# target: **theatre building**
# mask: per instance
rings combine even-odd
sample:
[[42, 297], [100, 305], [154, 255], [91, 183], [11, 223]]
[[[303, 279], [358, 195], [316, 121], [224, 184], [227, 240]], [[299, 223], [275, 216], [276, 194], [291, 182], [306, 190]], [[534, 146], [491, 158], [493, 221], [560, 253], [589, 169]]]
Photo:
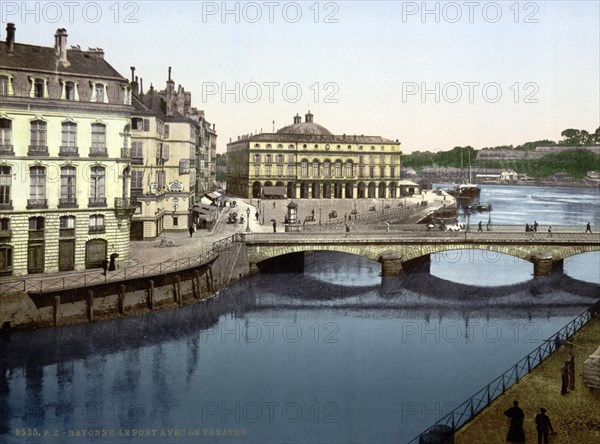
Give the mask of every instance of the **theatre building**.
[[303, 123], [300, 116], [296, 115], [291, 125], [283, 127], [275, 133], [264, 133], [241, 137], [227, 145], [227, 193], [247, 198], [259, 198], [279, 195], [283, 189], [287, 198], [324, 198], [329, 199], [394, 198], [400, 196], [400, 143], [378, 136], [369, 136], [350, 134], [334, 135], [329, 130], [313, 121], [313, 116], [309, 110]]
[[8, 23], [6, 42], [0, 42], [0, 275], [7, 276], [83, 269], [100, 267], [103, 260], [113, 254], [118, 255], [117, 263], [128, 261], [129, 247], [130, 217], [136, 207], [129, 197], [130, 182], [129, 151], [130, 138], [131, 96], [129, 84], [104, 58], [104, 53], [99, 47], [85, 51], [77, 47], [67, 48], [67, 31], [59, 28], [54, 36], [54, 46], [47, 47], [16, 43], [14, 24]]

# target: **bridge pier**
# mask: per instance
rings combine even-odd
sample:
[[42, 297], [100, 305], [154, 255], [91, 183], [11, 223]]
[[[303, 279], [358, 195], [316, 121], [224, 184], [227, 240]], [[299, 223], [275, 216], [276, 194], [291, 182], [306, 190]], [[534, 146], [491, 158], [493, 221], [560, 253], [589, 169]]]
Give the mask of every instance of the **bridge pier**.
[[380, 255], [378, 260], [382, 265], [381, 277], [391, 277], [398, 276], [403, 273], [402, 260], [402, 256], [397, 253], [384, 253]]
[[[553, 255], [549, 253], [538, 253], [533, 255], [531, 259], [534, 265], [534, 276], [545, 276], [551, 274], [551, 272], [556, 270], [553, 260]], [[563, 261], [557, 261], [557, 266], [559, 266], [562, 270], [562, 265]]]

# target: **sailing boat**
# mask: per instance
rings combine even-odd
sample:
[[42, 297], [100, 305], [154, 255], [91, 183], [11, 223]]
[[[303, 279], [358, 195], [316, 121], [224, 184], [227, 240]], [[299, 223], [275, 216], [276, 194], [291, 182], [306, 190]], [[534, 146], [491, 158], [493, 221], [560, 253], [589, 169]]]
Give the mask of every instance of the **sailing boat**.
[[[448, 193], [452, 195], [459, 200], [470, 202], [474, 200], [479, 198], [481, 191], [480, 187], [476, 184], [472, 184], [472, 172], [470, 158], [470, 151], [468, 151], [469, 159], [469, 176], [468, 181], [458, 185], [454, 188], [453, 192]], [[462, 150], [461, 152], [461, 166], [462, 164]]]

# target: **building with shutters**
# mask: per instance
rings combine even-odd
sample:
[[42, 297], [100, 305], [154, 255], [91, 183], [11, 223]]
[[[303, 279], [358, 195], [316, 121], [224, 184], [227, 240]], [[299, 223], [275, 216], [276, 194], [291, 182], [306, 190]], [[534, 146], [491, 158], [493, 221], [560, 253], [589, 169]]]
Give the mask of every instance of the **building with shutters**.
[[264, 133], [241, 137], [227, 145], [227, 192], [246, 198], [262, 198], [274, 193], [279, 197], [281, 187], [285, 187], [287, 198], [316, 198], [339, 199], [370, 198], [395, 198], [401, 196], [406, 188], [400, 181], [400, 143], [377, 136], [351, 135], [336, 135], [313, 121], [313, 116], [309, 110], [303, 123], [300, 116], [295, 115], [293, 124], [280, 129], [275, 133]]
[[213, 131], [205, 120], [203, 112], [191, 107], [191, 93], [186, 91], [180, 85], [175, 90], [175, 83], [171, 78], [170, 66], [165, 90], [158, 91], [151, 85], [147, 92], [143, 92], [143, 85], [135, 77], [135, 68], [132, 68], [132, 100], [135, 110], [132, 117], [131, 142], [131, 192], [137, 201], [137, 208], [133, 217], [131, 233], [132, 239], [146, 239], [158, 237], [163, 231], [187, 231], [191, 223], [191, 210], [196, 202], [209, 186], [209, 166], [211, 162], [206, 144], [211, 141], [205, 134]]
[[54, 36], [54, 46], [47, 47], [17, 43], [15, 26], [8, 23], [6, 41], [0, 42], [0, 275], [21, 275], [101, 267], [102, 260], [113, 254], [118, 254], [117, 263], [127, 261], [129, 256], [130, 218], [134, 206], [129, 194], [130, 184], [130, 119], [132, 112], [130, 85], [105, 59], [102, 49], [92, 48], [86, 51], [76, 47], [67, 48], [67, 31], [59, 28]]

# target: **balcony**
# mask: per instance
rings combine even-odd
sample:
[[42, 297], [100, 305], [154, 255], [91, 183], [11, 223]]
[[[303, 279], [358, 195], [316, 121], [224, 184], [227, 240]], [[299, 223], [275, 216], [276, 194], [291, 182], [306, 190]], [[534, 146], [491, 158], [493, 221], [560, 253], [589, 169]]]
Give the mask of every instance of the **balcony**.
[[44, 230], [42, 229], [40, 230], [29, 230], [28, 233], [28, 238], [30, 241], [33, 240], [43, 240], [44, 238]]
[[1, 230], [0, 228], [0, 239], [7, 238], [11, 238], [12, 234], [12, 230]]
[[107, 157], [108, 155], [106, 146], [99, 146], [95, 147], [91, 147], [90, 150], [89, 156], [92, 157]]
[[143, 165], [144, 163], [144, 159], [140, 157], [132, 157], [131, 159], [131, 163], [134, 165]]
[[47, 199], [43, 198], [45, 199], [28, 199], [26, 208], [29, 209], [46, 209], [48, 208], [47, 203]]
[[115, 198], [115, 208], [128, 208], [133, 207], [135, 208], [137, 204], [137, 198], [135, 197], [130, 197], [128, 198]]
[[105, 226], [103, 225], [99, 226], [90, 226], [89, 229], [89, 234], [100, 234], [105, 233]]
[[77, 208], [77, 199], [74, 197], [59, 197], [59, 205], [58, 203], [59, 208]]
[[0, 144], [0, 155], [14, 155], [14, 148], [12, 144]]
[[89, 200], [88, 207], [105, 207], [107, 206], [107, 202], [105, 197], [90, 197]]
[[46, 146], [30, 145], [28, 151], [27, 155], [30, 156], [47, 156], [49, 155], [48, 151], [48, 147]]
[[60, 156], [66, 156], [77, 157], [79, 156], [78, 151], [78, 147], [76, 146], [60, 146], [59, 155]]

